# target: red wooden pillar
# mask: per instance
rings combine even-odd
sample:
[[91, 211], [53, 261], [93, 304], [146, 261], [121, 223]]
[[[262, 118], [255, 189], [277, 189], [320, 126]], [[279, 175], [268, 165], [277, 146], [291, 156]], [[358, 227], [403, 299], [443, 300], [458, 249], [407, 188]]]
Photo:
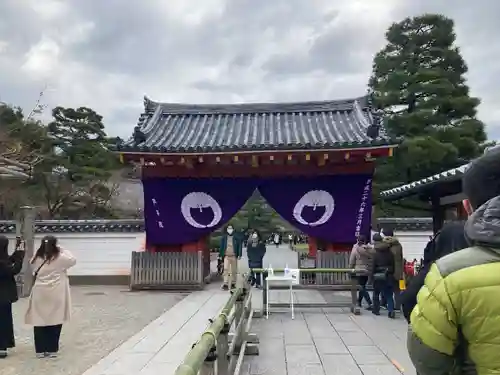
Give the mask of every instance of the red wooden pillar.
[[327, 246], [327, 251], [340, 252], [350, 252], [352, 248], [352, 245], [339, 243], [329, 243]]
[[[325, 247], [325, 251], [340, 252], [350, 252], [352, 249], [352, 245], [348, 244], [336, 243], [328, 243]], [[318, 249], [318, 242], [316, 238], [310, 237], [308, 238], [309, 252], [309, 256], [312, 257], [316, 257]]]

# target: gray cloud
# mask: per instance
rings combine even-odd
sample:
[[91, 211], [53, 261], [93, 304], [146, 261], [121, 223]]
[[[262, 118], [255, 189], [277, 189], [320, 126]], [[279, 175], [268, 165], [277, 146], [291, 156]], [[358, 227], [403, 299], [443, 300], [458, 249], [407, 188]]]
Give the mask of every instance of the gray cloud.
[[147, 0], [138, 5], [116, 0], [97, 2], [73, 0], [2, 0], [0, 6], [0, 99], [30, 109], [33, 105], [40, 90], [48, 84], [44, 99], [48, 107], [89, 105], [104, 116], [109, 133], [125, 137], [129, 135], [142, 109], [142, 96], [146, 94], [155, 100], [178, 102], [218, 102], [310, 100], [342, 98], [364, 94], [373, 56], [384, 44], [384, 32], [391, 23], [405, 17], [427, 12], [442, 12], [456, 21], [457, 41], [469, 66], [469, 81], [473, 95], [481, 97], [480, 118], [487, 123], [490, 137], [500, 140], [500, 112], [496, 104], [500, 99], [500, 88], [495, 82], [499, 74], [500, 45], [495, 41], [500, 29], [495, 17], [500, 13], [500, 3], [494, 0], [478, 0], [472, 3], [464, 0], [422, 1], [398, 0], [371, 1], [359, 0], [272, 0]]

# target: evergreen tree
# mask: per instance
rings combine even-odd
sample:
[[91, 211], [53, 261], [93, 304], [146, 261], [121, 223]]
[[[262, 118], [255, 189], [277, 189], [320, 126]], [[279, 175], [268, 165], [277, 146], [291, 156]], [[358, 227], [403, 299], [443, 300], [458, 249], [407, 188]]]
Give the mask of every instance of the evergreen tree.
[[110, 202], [115, 189], [108, 184], [108, 180], [119, 165], [117, 158], [108, 148], [114, 140], [107, 138], [101, 116], [91, 109], [83, 107], [77, 109], [57, 107], [52, 110], [53, 120], [46, 128], [48, 149], [42, 162], [37, 166], [32, 184], [38, 194], [45, 203], [45, 211], [48, 217], [69, 218], [111, 217]]
[[384, 163], [377, 174], [379, 184], [393, 186], [426, 177], [463, 164], [480, 154], [486, 137], [483, 123], [476, 119], [476, 109], [480, 102], [479, 99], [470, 96], [465, 77], [467, 67], [455, 43], [454, 24], [452, 20], [441, 15], [428, 14], [407, 19], [391, 26], [386, 33], [387, 45], [376, 55], [373, 65], [373, 73], [368, 84], [376, 106], [384, 111], [386, 129], [391, 136], [402, 137], [404, 141], [391, 160]]

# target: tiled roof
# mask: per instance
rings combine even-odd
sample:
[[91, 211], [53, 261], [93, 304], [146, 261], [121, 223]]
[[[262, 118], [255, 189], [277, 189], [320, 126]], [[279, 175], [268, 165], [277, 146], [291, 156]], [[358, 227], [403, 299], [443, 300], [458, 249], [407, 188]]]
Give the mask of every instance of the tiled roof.
[[[60, 220], [62, 221], [55, 220], [39, 221], [35, 222], [35, 232], [44, 234], [57, 233], [88, 233], [111, 232], [144, 232], [144, 221], [132, 219], [133, 220]], [[15, 233], [15, 221], [0, 221], [0, 233]]]
[[433, 222], [432, 218], [428, 217], [424, 217], [420, 218], [378, 218], [377, 223], [380, 228], [388, 227], [393, 229], [396, 231], [431, 231], [433, 228]]
[[[145, 109], [139, 120], [136, 130], [140, 137], [133, 138], [118, 147], [117, 151], [130, 152], [161, 152], [166, 153], [248, 151], [253, 150], [334, 149], [351, 148], [365, 148], [398, 144], [399, 142], [387, 138], [380, 127], [381, 117], [371, 108], [367, 97], [361, 97], [356, 99], [346, 100], [293, 103], [207, 105], [172, 104], [155, 102], [145, 98]], [[367, 135], [369, 126], [371, 132], [375, 130], [375, 139]]]
[[[35, 221], [35, 232], [41, 234], [78, 233], [106, 233], [129, 232], [144, 232], [144, 221], [140, 219], [131, 219], [129, 220], [58, 220]], [[432, 228], [432, 218], [380, 218], [378, 221], [379, 226], [389, 225], [396, 230], [403, 230], [407, 231], [416, 230], [427, 230]], [[0, 234], [11, 234], [15, 233], [15, 221], [0, 221]]]
[[396, 199], [405, 197], [417, 193], [423, 189], [440, 183], [447, 182], [451, 182], [455, 181], [460, 180], [465, 171], [469, 164], [466, 164], [459, 167], [448, 170], [423, 179], [407, 184], [387, 190], [381, 192], [380, 194], [381, 198], [386, 199]]

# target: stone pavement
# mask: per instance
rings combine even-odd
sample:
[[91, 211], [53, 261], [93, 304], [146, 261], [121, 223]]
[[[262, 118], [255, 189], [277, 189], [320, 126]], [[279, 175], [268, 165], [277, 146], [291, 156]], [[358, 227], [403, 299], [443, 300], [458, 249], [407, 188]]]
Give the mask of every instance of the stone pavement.
[[272, 313], [268, 319], [254, 319], [252, 331], [258, 334], [260, 339], [260, 353], [258, 357], [246, 357], [243, 369], [244, 375], [296, 375], [300, 374], [315, 375], [398, 375], [402, 374], [416, 375], [406, 350], [406, 322], [401, 318], [390, 320], [384, 316], [377, 317], [366, 312], [359, 316], [349, 314], [347, 309], [332, 308], [308, 310], [297, 314], [293, 321], [289, 314]]
[[[298, 310], [293, 321], [288, 310], [272, 310], [269, 320], [262, 318], [253, 320], [252, 332], [258, 333], [260, 340], [260, 356], [246, 357], [242, 369], [244, 375], [293, 375], [300, 374], [317, 375], [373, 375], [378, 374], [391, 375], [400, 374], [397, 368], [404, 369], [404, 374], [414, 374], [405, 349], [406, 325], [403, 319], [390, 320], [384, 316], [376, 317], [366, 312], [360, 316], [352, 316], [347, 309], [331, 308], [325, 309]], [[209, 323], [207, 319], [215, 317], [230, 295], [213, 285], [204, 290], [192, 293], [87, 371], [82, 375], [134, 375], [172, 374]], [[297, 290], [295, 296], [299, 302], [318, 302], [326, 300], [317, 291]], [[271, 300], [284, 303], [289, 297], [285, 290], [271, 291]], [[258, 308], [260, 300], [259, 291], [253, 289], [253, 306]]]
[[30, 374], [45, 375], [80, 375], [87, 369], [104, 357], [122, 343], [156, 319], [185, 297], [186, 293], [143, 292], [139, 293], [129, 292], [127, 287], [105, 286], [78, 287], [72, 286], [72, 320], [64, 326], [62, 332], [60, 356], [56, 359], [37, 359], [34, 352], [32, 327], [24, 325], [24, 315], [27, 307], [28, 299], [22, 299], [13, 305], [13, 312], [15, 325], [16, 347], [5, 360], [0, 360], [0, 375], [26, 375]]
[[141, 375], [174, 374], [175, 370], [181, 363], [193, 344], [198, 340], [201, 334], [209, 324], [208, 319], [216, 316], [228, 299], [230, 293], [220, 290], [219, 286], [210, 286], [205, 290], [192, 293], [149, 325], [128, 340], [95, 365], [86, 371], [83, 375]]
[[[294, 321], [288, 309], [271, 311], [269, 320], [262, 318], [253, 320], [252, 331], [260, 336], [260, 356], [246, 357], [242, 370], [244, 375], [293, 375], [300, 374], [317, 375], [373, 375], [377, 374], [392, 375], [404, 373], [415, 375], [405, 348], [406, 324], [402, 318], [391, 320], [383, 316], [376, 317], [364, 311], [361, 316], [352, 316], [348, 308], [298, 309]], [[157, 374], [172, 375], [191, 347], [209, 324], [208, 320], [218, 313], [229, 297], [229, 293], [220, 290], [218, 283], [213, 283], [204, 290], [192, 293], [124, 343], [82, 375], [148, 375]], [[286, 263], [292, 268], [297, 255], [287, 248], [269, 246], [264, 265], [272, 264], [274, 268], [284, 267]], [[296, 302], [312, 302], [319, 303], [345, 297], [341, 293], [326, 297], [324, 292], [297, 289], [294, 293]], [[274, 302], [288, 302], [289, 294], [287, 290], [271, 290], [270, 300]], [[262, 291], [252, 288], [252, 307], [258, 311], [262, 308]], [[246, 269], [246, 258], [239, 261], [242, 274]]]

